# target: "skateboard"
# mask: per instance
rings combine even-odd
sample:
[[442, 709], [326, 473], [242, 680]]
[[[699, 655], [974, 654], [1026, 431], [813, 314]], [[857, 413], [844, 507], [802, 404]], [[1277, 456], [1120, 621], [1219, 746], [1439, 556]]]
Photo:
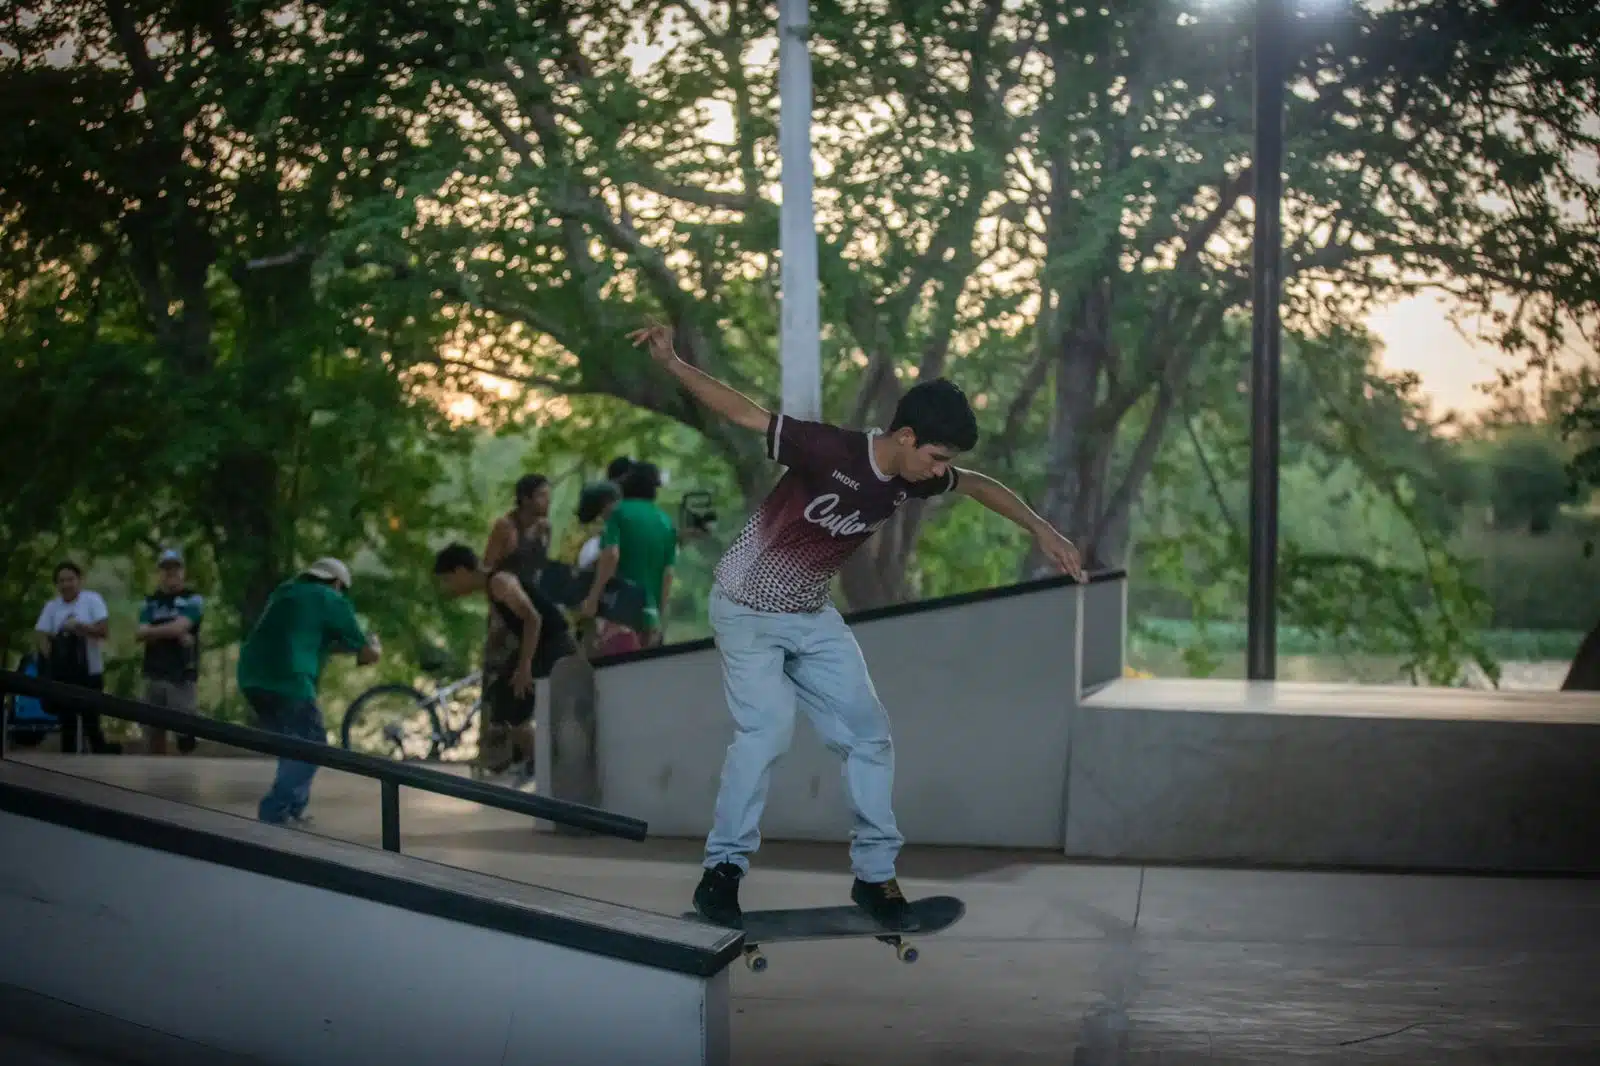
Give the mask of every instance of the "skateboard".
[[[589, 635], [580, 632], [578, 650], [556, 662], [550, 673], [550, 771], [549, 794], [557, 798], [592, 805], [600, 802], [596, 737], [596, 692], [594, 668], [588, 659]], [[563, 834], [583, 832], [558, 825], [556, 831]]]
[[[768, 962], [761, 950], [763, 944], [871, 937], [894, 948], [898, 959], [907, 965], [916, 962], [921, 953], [907, 938], [913, 935], [935, 934], [950, 928], [964, 916], [966, 903], [952, 896], [932, 896], [913, 901], [909, 905], [921, 922], [921, 928], [912, 933], [901, 934], [887, 931], [856, 905], [809, 908], [746, 911], [743, 916], [745, 940], [743, 955], [747, 967], [758, 973], [766, 970]], [[705, 922], [701, 916], [691, 911], [684, 914], [685, 918]]]

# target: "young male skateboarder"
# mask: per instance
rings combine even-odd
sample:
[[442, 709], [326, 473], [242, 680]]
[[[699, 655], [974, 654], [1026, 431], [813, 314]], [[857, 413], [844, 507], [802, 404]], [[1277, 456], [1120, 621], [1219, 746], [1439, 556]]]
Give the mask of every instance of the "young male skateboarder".
[[1078, 550], [1012, 492], [988, 477], [952, 466], [955, 456], [976, 446], [976, 420], [962, 390], [944, 378], [923, 382], [905, 392], [887, 432], [862, 432], [775, 414], [677, 357], [668, 327], [652, 326], [630, 335], [695, 398], [717, 415], [750, 430], [765, 433], [767, 456], [788, 469], [717, 566], [709, 610], [736, 732], [727, 752], [694, 907], [707, 921], [740, 928], [739, 884], [759, 843], [759, 825], [773, 764], [789, 747], [797, 697], [825, 742], [844, 757], [847, 789], [855, 820], [852, 843], [853, 901], [889, 930], [910, 932], [919, 925], [896, 881], [895, 861], [903, 842], [892, 811], [893, 755], [889, 718], [875, 690], [854, 637], [828, 598], [829, 583], [850, 556], [909, 499], [926, 499], [952, 490], [968, 496], [1033, 533], [1041, 552], [1063, 571], [1083, 580]]

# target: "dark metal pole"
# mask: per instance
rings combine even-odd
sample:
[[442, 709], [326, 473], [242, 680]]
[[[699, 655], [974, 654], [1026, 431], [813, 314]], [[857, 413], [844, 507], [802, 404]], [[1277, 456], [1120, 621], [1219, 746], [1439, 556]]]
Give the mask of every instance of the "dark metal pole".
[[382, 780], [381, 785], [381, 818], [382, 846], [385, 851], [400, 852], [400, 832], [399, 784], [390, 780]]
[[1275, 598], [1277, 579], [1281, 339], [1279, 309], [1281, 290], [1281, 208], [1284, 107], [1289, 0], [1256, 0], [1255, 27], [1254, 143], [1253, 164], [1255, 223], [1254, 229], [1251, 418], [1251, 472], [1248, 612], [1248, 677], [1252, 680], [1270, 680], [1276, 677], [1276, 625]]

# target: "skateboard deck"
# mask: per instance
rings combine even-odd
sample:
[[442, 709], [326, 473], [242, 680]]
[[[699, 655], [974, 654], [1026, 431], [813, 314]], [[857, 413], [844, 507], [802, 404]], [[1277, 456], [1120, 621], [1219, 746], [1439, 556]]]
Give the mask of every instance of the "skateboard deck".
[[[855, 905], [746, 911], [743, 916], [745, 940], [744, 953], [746, 964], [757, 973], [765, 970], [767, 963], [759, 947], [764, 944], [871, 937], [894, 947], [901, 962], [914, 963], [919, 957], [919, 951], [908, 942], [909, 937], [940, 933], [957, 923], [965, 914], [965, 902], [950, 896], [931, 896], [909, 902], [921, 923], [921, 929], [902, 934], [887, 930]], [[696, 912], [686, 912], [685, 918], [704, 921]]]
[[[599, 804], [599, 785], [596, 743], [596, 690], [594, 669], [587, 656], [587, 640], [580, 640], [578, 651], [557, 661], [550, 673], [550, 759], [551, 777], [548, 794], [556, 798], [592, 805]], [[564, 834], [582, 833], [558, 824], [554, 831]]]

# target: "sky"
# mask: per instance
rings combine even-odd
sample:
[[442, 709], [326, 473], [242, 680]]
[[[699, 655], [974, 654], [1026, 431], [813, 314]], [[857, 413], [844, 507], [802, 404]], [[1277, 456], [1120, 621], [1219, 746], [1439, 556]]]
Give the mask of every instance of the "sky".
[[1378, 310], [1368, 318], [1368, 325], [1384, 344], [1381, 361], [1388, 370], [1414, 372], [1433, 401], [1437, 414], [1451, 409], [1466, 413], [1482, 409], [1489, 400], [1476, 386], [1494, 381], [1498, 370], [1513, 368], [1515, 361], [1497, 348], [1467, 338], [1448, 320], [1446, 302], [1434, 294], [1412, 296]]

